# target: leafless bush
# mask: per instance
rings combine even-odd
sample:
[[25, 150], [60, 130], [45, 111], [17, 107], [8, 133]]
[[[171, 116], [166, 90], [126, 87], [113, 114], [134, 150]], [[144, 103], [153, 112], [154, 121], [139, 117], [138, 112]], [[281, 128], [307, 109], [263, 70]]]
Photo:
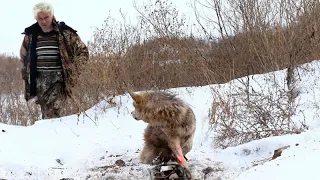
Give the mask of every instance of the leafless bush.
[[184, 22], [183, 17], [180, 18], [178, 11], [167, 1], [161, 1], [151, 2], [141, 8], [136, 5], [137, 10], [139, 10], [138, 23], [135, 25], [127, 24], [125, 16], [122, 21], [116, 20], [108, 18], [102, 28], [98, 29], [94, 34], [94, 38], [90, 46], [95, 62], [90, 63], [98, 69], [93, 70], [98, 72], [103, 81], [95, 84], [100, 84], [106, 90], [112, 91], [116, 94], [124, 92], [128, 87], [135, 90], [154, 89], [164, 89], [172, 87], [190, 86], [195, 83], [199, 85], [207, 83], [203, 75], [200, 70], [202, 67], [198, 57], [201, 51], [209, 46], [201, 40], [185, 34], [183, 30]]
[[[240, 144], [254, 139], [296, 132], [302, 130], [291, 118], [297, 107], [295, 100], [300, 91], [295, 87], [296, 77], [294, 73], [297, 65], [319, 58], [317, 51], [320, 43], [315, 43], [317, 36], [319, 13], [319, 1], [272, 1], [230, 0], [225, 1], [215, 0], [209, 0], [204, 3], [198, 3], [202, 6], [195, 6], [198, 21], [208, 38], [216, 39], [212, 44], [212, 53], [207, 57], [215, 60], [214, 64], [218, 63], [217, 67], [227, 72], [222, 74], [227, 75], [226, 80], [233, 79], [253, 74], [264, 73], [287, 68], [287, 76], [283, 81], [287, 84], [277, 81], [278, 75], [272, 74], [266, 75], [257, 80], [247, 78], [235, 83], [230, 83], [230, 91], [218, 88], [213, 90], [215, 97], [210, 114], [211, 122], [218, 133], [216, 141], [217, 145], [223, 147]], [[205, 14], [201, 13], [207, 11], [199, 11], [199, 7], [206, 9], [209, 13]]]
[[226, 147], [240, 144], [248, 142], [252, 140], [273, 136], [301, 132], [303, 129], [302, 122], [294, 122], [291, 117], [295, 114], [297, 105], [296, 98], [300, 90], [296, 89], [294, 94], [292, 88], [293, 85], [286, 86], [285, 76], [279, 73], [270, 73], [265, 75], [253, 76], [236, 80], [227, 84], [222, 88], [213, 89], [214, 99], [210, 113], [210, 118], [214, 128], [217, 133], [215, 140], [216, 145], [222, 147]]
[[212, 49], [205, 58], [209, 60], [218, 71], [220, 70], [223, 75], [228, 75], [224, 78], [228, 81], [232, 79], [242, 77], [248, 74], [258, 74], [278, 70], [317, 59], [320, 55], [317, 50], [319, 47], [317, 32], [319, 28], [318, 22], [319, 18], [319, 2], [313, 0], [312, 2], [303, 0], [299, 1], [255, 1], [229, 0], [225, 1], [217, 0], [206, 0], [204, 4], [195, 3], [195, 10], [198, 21], [203, 30], [207, 38], [212, 40]]
[[20, 125], [29, 125], [34, 123], [39, 117], [39, 110], [37, 106], [29, 105], [25, 102], [23, 94], [24, 88], [23, 81], [21, 77], [21, 70], [22, 65], [20, 61], [17, 57], [11, 55], [3, 54], [0, 57], [0, 117], [0, 122], [2, 123]]

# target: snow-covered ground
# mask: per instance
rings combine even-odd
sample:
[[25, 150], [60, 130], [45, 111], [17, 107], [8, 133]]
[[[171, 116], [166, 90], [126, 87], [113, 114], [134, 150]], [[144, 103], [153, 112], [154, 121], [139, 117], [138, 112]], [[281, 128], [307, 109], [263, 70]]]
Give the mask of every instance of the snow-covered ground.
[[[0, 179], [17, 180], [25, 179], [54, 180], [66, 178], [91, 180], [98, 179], [148, 179], [149, 175], [147, 170], [150, 166], [139, 163], [139, 153], [143, 146], [143, 131], [147, 124], [141, 121], [135, 121], [130, 114], [133, 109], [131, 98], [126, 94], [114, 99], [116, 105], [105, 110], [106, 102], [102, 101], [78, 117], [74, 115], [57, 119], [41, 120], [31, 126], [25, 127], [0, 124]], [[320, 73], [319, 62], [315, 61], [304, 65], [299, 72], [300, 81], [296, 84], [299, 91], [297, 114], [293, 118], [298, 121], [303, 120], [309, 126], [309, 130], [300, 134], [271, 137], [253, 141], [241, 145], [220, 149], [213, 146], [215, 133], [211, 131], [208, 122], [209, 109], [213, 100], [212, 88], [224, 88], [240, 81], [235, 80], [222, 85], [214, 85], [199, 87], [169, 89], [177, 93], [179, 97], [188, 102], [194, 110], [197, 121], [197, 127], [193, 150], [186, 155], [195, 179], [249, 180], [264, 179], [282, 180], [309, 179], [317, 179], [318, 172], [316, 163], [320, 161], [320, 120], [318, 116], [318, 100], [320, 91], [318, 78]], [[275, 149], [290, 145], [288, 149], [284, 150], [281, 156], [270, 161]], [[277, 78], [282, 82], [285, 78], [285, 71], [277, 71]], [[250, 78], [263, 79], [264, 75], [255, 75]], [[259, 83], [269, 83], [260, 79]]]

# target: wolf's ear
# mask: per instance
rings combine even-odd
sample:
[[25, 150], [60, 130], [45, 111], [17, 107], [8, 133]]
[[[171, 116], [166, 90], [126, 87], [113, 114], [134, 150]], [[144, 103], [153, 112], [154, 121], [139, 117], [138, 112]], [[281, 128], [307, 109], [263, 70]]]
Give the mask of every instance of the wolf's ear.
[[130, 90], [128, 90], [129, 93], [133, 100], [138, 104], [142, 102], [143, 101], [143, 97], [141, 95], [134, 93]]

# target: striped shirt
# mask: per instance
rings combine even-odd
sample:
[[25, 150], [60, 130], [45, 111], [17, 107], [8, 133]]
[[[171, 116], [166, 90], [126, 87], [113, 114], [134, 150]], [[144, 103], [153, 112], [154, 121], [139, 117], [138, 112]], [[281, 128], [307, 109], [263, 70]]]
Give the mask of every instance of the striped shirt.
[[51, 71], [49, 72], [56, 71], [62, 71], [62, 63], [60, 57], [58, 44], [57, 37], [56, 33], [54, 31], [47, 33], [41, 33], [37, 38], [36, 55], [37, 53], [37, 71]]

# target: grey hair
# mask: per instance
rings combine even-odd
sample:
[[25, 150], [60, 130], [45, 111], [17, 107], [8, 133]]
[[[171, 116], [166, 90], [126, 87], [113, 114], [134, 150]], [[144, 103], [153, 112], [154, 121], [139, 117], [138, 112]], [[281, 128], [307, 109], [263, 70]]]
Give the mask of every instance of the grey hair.
[[36, 18], [39, 12], [48, 12], [52, 15], [54, 15], [54, 11], [53, 7], [50, 3], [44, 2], [39, 2], [41, 3], [37, 3], [35, 6], [34, 4], [33, 11], [34, 18]]

